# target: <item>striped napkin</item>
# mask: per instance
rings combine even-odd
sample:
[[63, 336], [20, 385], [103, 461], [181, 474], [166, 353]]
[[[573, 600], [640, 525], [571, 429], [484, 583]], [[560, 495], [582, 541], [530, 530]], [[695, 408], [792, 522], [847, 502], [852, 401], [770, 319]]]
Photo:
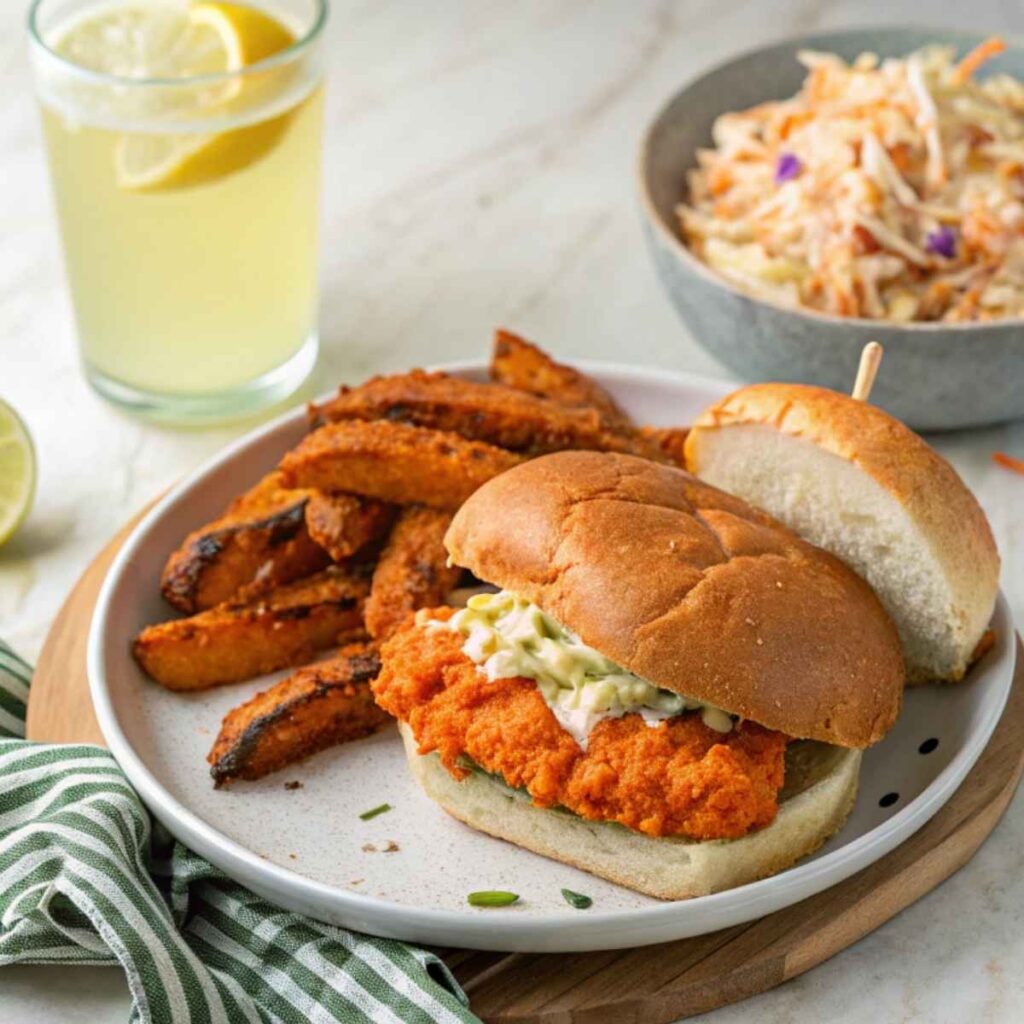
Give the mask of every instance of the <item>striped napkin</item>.
[[438, 956], [396, 941], [371, 938], [282, 911], [232, 881], [176, 841], [149, 816], [111, 755], [97, 746], [38, 744], [22, 739], [31, 674], [29, 666], [0, 641], [0, 963], [122, 965], [133, 998], [132, 1024], [363, 1024], [479, 1024], [458, 984]]

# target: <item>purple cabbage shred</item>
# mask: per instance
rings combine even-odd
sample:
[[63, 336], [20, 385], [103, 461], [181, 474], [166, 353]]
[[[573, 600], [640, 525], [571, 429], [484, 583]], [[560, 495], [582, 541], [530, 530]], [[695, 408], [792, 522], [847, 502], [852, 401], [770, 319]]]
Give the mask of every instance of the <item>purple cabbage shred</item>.
[[956, 234], [952, 228], [944, 226], [927, 234], [926, 249], [929, 253], [951, 259], [955, 257], [957, 244]]
[[778, 184], [792, 180], [798, 176], [803, 169], [803, 165], [799, 158], [793, 153], [784, 152], [780, 154], [777, 160], [774, 176], [774, 180]]

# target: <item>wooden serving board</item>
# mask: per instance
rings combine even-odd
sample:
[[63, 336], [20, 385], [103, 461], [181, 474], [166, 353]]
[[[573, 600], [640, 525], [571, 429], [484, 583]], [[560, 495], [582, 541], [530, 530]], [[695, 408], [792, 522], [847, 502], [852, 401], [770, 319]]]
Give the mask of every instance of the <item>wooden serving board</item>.
[[[1024, 763], [1024, 651], [1018, 638], [1017, 669], [1007, 708], [987, 748], [958, 791], [928, 824], [894, 851], [856, 875], [818, 895], [762, 919], [704, 936], [640, 949], [570, 954], [516, 954], [453, 950], [439, 950], [470, 997], [472, 1011], [491, 1024], [659, 1024], [687, 1017], [760, 993], [806, 971], [860, 939], [945, 880], [969, 860], [998, 822], [1017, 786]], [[30, 739], [65, 742], [103, 742], [89, 698], [86, 670], [86, 640], [93, 609], [106, 569], [142, 513], [116, 535], [81, 577], [58, 614], [45, 643], [32, 685], [27, 726]]]

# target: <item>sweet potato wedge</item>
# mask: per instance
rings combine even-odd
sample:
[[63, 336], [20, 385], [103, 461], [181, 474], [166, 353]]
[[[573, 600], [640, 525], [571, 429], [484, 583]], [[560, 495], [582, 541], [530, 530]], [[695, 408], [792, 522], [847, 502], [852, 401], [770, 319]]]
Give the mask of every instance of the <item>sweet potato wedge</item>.
[[376, 650], [369, 643], [346, 645], [334, 657], [304, 667], [228, 712], [208, 758], [216, 786], [238, 779], [255, 780], [335, 744], [367, 736], [389, 720], [389, 715], [376, 705], [368, 683], [378, 674], [380, 663]]
[[344, 420], [324, 426], [308, 435], [280, 464], [282, 478], [292, 487], [314, 487], [323, 491], [352, 493], [398, 504], [423, 504], [442, 509], [457, 509], [481, 484], [522, 461], [522, 457], [481, 442], [469, 440], [457, 434], [385, 421]]
[[134, 657], [153, 679], [172, 690], [194, 690], [252, 678], [275, 670], [309, 661], [318, 651], [364, 636], [363, 607], [368, 588], [367, 579], [340, 567], [330, 567], [315, 576], [271, 589], [257, 584], [244, 589], [237, 598], [196, 615], [151, 626], [141, 631], [133, 646]]
[[384, 535], [394, 519], [394, 510], [384, 503], [348, 494], [328, 494], [312, 490], [305, 506], [305, 523], [310, 536], [335, 562], [341, 562]]
[[448, 566], [443, 538], [451, 519], [450, 513], [421, 506], [413, 506], [403, 509], [382, 551], [373, 576], [365, 608], [366, 631], [377, 641], [385, 639], [412, 613], [420, 608], [442, 604], [450, 590], [456, 586], [461, 575], [461, 568]]
[[643, 427], [639, 430], [645, 438], [656, 443], [667, 458], [673, 463], [681, 468], [686, 469], [686, 463], [684, 451], [685, 442], [689, 432], [689, 427]]
[[557, 362], [539, 347], [508, 331], [499, 328], [495, 334], [490, 370], [491, 379], [500, 384], [536, 395], [566, 407], [587, 407], [596, 409], [606, 424], [614, 428], [630, 427], [632, 423], [607, 391], [593, 379], [573, 368]]
[[372, 379], [355, 388], [342, 388], [336, 397], [310, 411], [315, 422], [340, 422], [350, 420], [383, 420], [456, 433], [464, 437], [528, 455], [537, 455], [568, 449], [584, 449], [623, 452], [661, 459], [661, 451], [631, 428], [611, 429], [596, 409], [588, 407], [566, 407], [528, 393], [498, 384], [473, 382], [441, 373], [415, 370], [410, 373]]
[[234, 597], [240, 589], [259, 577], [267, 582], [284, 583], [317, 572], [328, 563], [329, 557], [323, 548], [313, 541], [306, 527], [305, 512], [310, 492], [284, 488], [277, 472], [273, 472], [230, 504], [223, 516], [189, 534], [179, 548], [170, 557], [163, 571], [161, 585], [163, 595], [172, 606], [188, 614], [206, 610]]

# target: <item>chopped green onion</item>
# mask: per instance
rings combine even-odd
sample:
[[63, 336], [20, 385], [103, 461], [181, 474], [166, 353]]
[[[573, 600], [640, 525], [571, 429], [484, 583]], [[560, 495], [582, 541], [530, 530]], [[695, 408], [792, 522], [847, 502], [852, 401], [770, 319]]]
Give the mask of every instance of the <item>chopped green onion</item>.
[[561, 891], [563, 897], [569, 905], [579, 910], [584, 910], [592, 906], [593, 901], [591, 897], [563, 888]]
[[364, 812], [359, 815], [360, 819], [365, 821], [374, 818], [379, 815], [387, 812], [391, 810], [391, 805], [387, 803], [384, 803], [380, 805]]
[[486, 907], [501, 907], [513, 904], [519, 900], [518, 894], [505, 891], [479, 891], [470, 893], [467, 897], [467, 901], [471, 906]]

